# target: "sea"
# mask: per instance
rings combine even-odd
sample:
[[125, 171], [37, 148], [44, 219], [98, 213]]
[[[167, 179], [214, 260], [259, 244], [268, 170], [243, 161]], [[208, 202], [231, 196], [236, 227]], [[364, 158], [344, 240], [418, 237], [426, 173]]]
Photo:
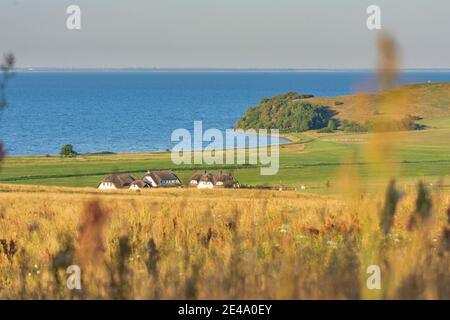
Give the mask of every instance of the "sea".
[[[202, 121], [203, 130], [216, 129], [223, 131], [230, 129], [249, 107], [257, 105], [261, 99], [291, 91], [318, 96], [333, 96], [364, 92], [372, 92], [377, 90], [375, 74], [371, 71], [325, 70], [150, 70], [19, 70], [6, 86], [7, 107], [0, 114], [0, 138], [8, 155], [38, 155], [57, 154], [64, 144], [72, 144], [78, 153], [163, 151], [173, 148], [176, 143], [171, 140], [172, 132], [177, 129], [187, 129], [192, 133], [195, 121]], [[450, 82], [450, 71], [422, 70], [411, 70], [400, 73], [399, 83]]]

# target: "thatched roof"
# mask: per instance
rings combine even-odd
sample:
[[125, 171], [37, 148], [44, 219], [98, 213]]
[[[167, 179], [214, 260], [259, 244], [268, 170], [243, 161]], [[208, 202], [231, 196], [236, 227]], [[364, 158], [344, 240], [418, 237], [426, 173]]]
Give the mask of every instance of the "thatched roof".
[[131, 183], [131, 186], [136, 186], [140, 188], [146, 188], [150, 186], [145, 182], [142, 180], [136, 180]]
[[196, 172], [195, 174], [191, 176], [189, 181], [195, 180], [195, 181], [199, 182], [202, 176], [206, 174], [206, 172]]
[[223, 187], [230, 188], [235, 187], [237, 183], [237, 181], [231, 173], [226, 174], [220, 173], [213, 173], [212, 176], [213, 181], [214, 185], [217, 185], [219, 181], [223, 183]]
[[111, 183], [117, 188], [128, 188], [136, 179], [132, 175], [128, 174], [113, 174], [103, 179], [102, 182], [107, 182]]
[[148, 171], [144, 176], [142, 179], [147, 176], [150, 176], [154, 182], [158, 185], [161, 185], [161, 181], [164, 180], [169, 181], [176, 180], [177, 182], [173, 184], [177, 185], [181, 185], [181, 181], [180, 180], [176, 174], [169, 170], [165, 170], [163, 171]]
[[191, 176], [191, 177], [189, 181], [196, 180], [194, 181], [201, 182], [199, 181], [207, 182], [211, 182], [215, 186], [229, 188], [237, 187], [238, 186], [238, 182], [231, 173], [227, 173], [225, 174], [221, 172], [219, 173], [208, 173], [198, 172]]

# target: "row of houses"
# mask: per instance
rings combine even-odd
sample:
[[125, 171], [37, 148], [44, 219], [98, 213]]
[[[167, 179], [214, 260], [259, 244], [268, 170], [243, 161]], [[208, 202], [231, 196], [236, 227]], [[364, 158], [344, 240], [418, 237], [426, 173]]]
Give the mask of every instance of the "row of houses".
[[[163, 171], [149, 171], [140, 179], [136, 179], [132, 174], [113, 174], [103, 179], [98, 186], [98, 189], [108, 190], [115, 189], [124, 189], [139, 190], [145, 188], [172, 187], [180, 187], [183, 185], [181, 181], [175, 173], [169, 170]], [[196, 172], [189, 180], [188, 187], [202, 189], [225, 188], [239, 188], [239, 183], [231, 173], [218, 173]]]

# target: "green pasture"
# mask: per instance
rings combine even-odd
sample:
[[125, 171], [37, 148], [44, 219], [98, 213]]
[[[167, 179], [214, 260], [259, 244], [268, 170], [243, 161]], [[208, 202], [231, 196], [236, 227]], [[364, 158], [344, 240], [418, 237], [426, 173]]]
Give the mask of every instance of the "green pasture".
[[[17, 184], [32, 184], [79, 187], [96, 187], [101, 179], [113, 172], [129, 172], [138, 177], [148, 170], [173, 169], [185, 183], [196, 170], [221, 171], [232, 172], [243, 185], [254, 186], [288, 187], [311, 192], [324, 193], [334, 192], [335, 188], [348, 170], [356, 172], [360, 182], [368, 187], [383, 184], [391, 177], [395, 177], [406, 187], [416, 184], [419, 178], [433, 184], [442, 179], [443, 182], [450, 177], [450, 119], [437, 119], [427, 122], [429, 129], [401, 133], [397, 147], [393, 153], [393, 158], [387, 163], [378, 163], [370, 159], [370, 152], [368, 142], [372, 134], [346, 134], [340, 133], [320, 135], [310, 133], [289, 137], [297, 141], [280, 147], [280, 170], [275, 176], [261, 176], [259, 167], [250, 165], [173, 165], [169, 152], [153, 153], [86, 155], [63, 159], [57, 156], [8, 157], [2, 164], [0, 174], [0, 183]], [[386, 134], [386, 139], [391, 138]]]

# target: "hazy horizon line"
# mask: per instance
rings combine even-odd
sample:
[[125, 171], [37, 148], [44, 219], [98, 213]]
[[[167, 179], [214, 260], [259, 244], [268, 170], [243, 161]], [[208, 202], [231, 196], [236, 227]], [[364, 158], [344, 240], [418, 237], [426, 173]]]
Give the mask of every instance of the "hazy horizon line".
[[[87, 71], [91, 70], [100, 71], [149, 71], [156, 72], [179, 71], [192, 71], [213, 72], [217, 72], [221, 71], [225, 72], [242, 71], [267, 72], [313, 72], [311, 71], [320, 72], [356, 72], [360, 71], [367, 72], [375, 72], [378, 70], [371, 68], [238, 68], [215, 68], [175, 67], [104, 67], [106, 68], [98, 67], [16, 67], [14, 71]], [[400, 68], [397, 70], [401, 72], [416, 71], [448, 72], [450, 72], [450, 68]]]

